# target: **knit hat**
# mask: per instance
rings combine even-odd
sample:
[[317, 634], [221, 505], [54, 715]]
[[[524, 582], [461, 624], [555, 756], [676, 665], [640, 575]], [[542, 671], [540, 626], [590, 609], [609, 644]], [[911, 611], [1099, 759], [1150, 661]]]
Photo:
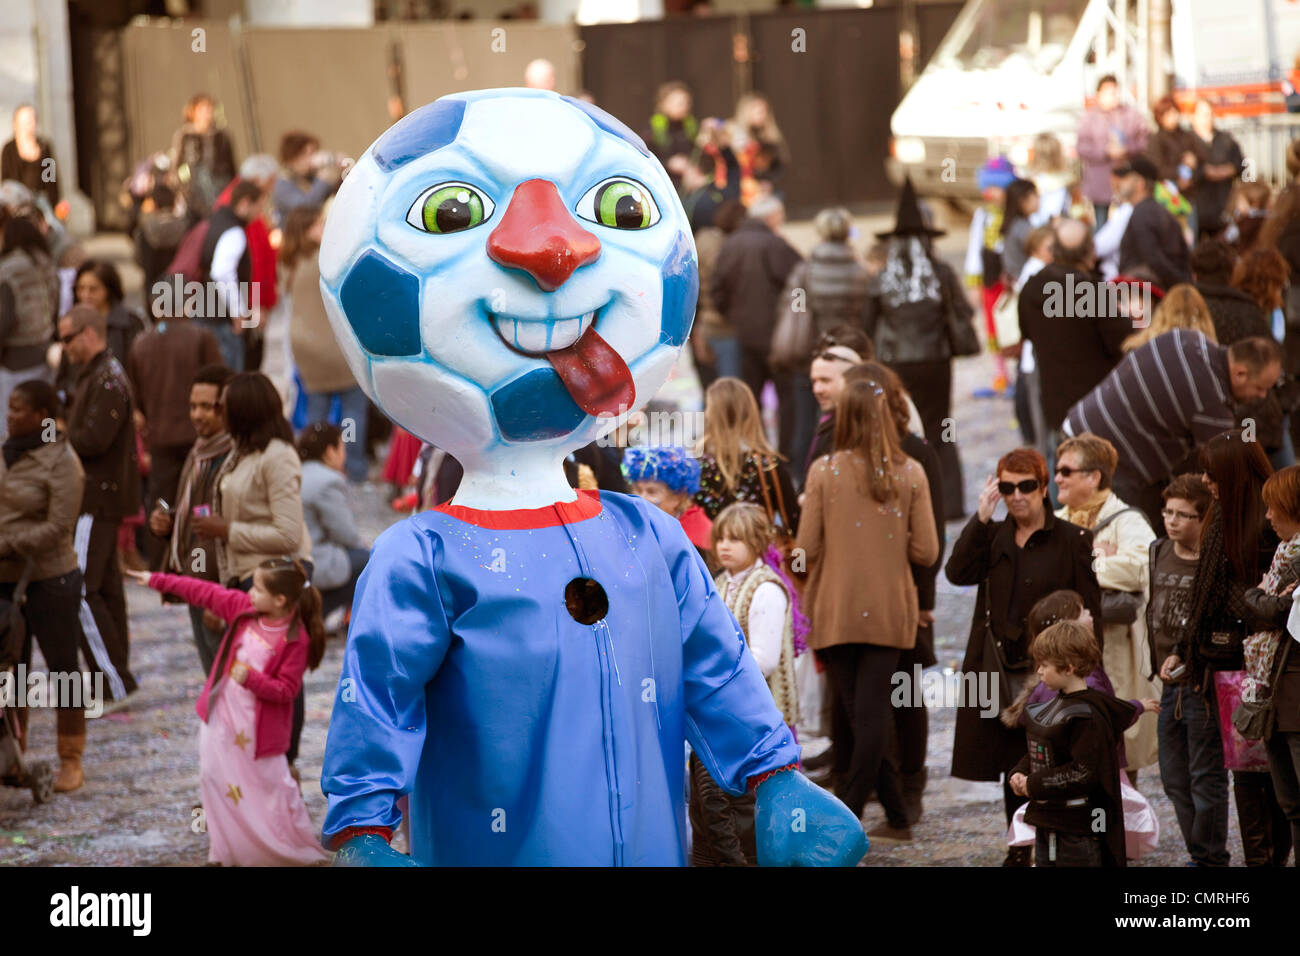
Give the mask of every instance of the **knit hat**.
[[977, 174], [977, 186], [981, 192], [990, 187], [1004, 188], [1017, 178], [1016, 174], [1009, 160], [1003, 156], [996, 156], [989, 159]]
[[630, 482], [643, 481], [658, 481], [664, 483], [672, 492], [694, 494], [699, 490], [701, 467], [699, 461], [691, 456], [681, 446], [656, 446], [652, 447], [632, 447], [625, 450], [621, 467], [622, 474]]

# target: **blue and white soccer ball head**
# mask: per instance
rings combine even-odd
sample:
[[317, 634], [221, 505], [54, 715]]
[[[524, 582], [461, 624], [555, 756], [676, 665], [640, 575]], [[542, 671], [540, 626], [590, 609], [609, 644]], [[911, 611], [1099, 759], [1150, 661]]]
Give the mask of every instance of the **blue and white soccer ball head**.
[[371, 144], [342, 184], [326, 223], [320, 256], [323, 298], [339, 343], [360, 386], [401, 427], [453, 454], [469, 473], [556, 469], [564, 456], [617, 426], [654, 395], [668, 377], [692, 323], [698, 285], [696, 256], [688, 221], [668, 175], [634, 132], [596, 107], [546, 91], [503, 89], [451, 94], [410, 113]]

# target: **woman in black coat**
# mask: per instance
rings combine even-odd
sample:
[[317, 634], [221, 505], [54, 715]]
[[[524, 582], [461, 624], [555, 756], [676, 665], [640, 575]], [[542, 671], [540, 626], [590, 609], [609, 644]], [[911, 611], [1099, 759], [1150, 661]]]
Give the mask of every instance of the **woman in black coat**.
[[[1102, 634], [1101, 595], [1092, 566], [1092, 536], [1089, 531], [1055, 517], [1046, 502], [1048, 476], [1045, 459], [1035, 449], [1019, 448], [999, 460], [996, 478], [990, 476], [980, 497], [978, 509], [954, 544], [944, 572], [954, 585], [980, 585], [962, 670], [964, 689], [975, 674], [975, 688], [1000, 698], [983, 707], [968, 693], [958, 704], [951, 775], [966, 780], [1003, 781], [1007, 825], [1024, 799], [1012, 793], [1006, 779], [1009, 772], [1027, 751], [1024, 730], [1007, 728], [999, 719], [1000, 710], [1012, 702], [1001, 699], [997, 662], [985, 659], [985, 606], [990, 602], [989, 624], [1010, 664], [1029, 657], [1026, 617], [1036, 601], [1062, 587], [1079, 593], [1092, 616], [1097, 637]], [[1011, 848], [1005, 864], [1029, 866], [1028, 848]], [[1008, 517], [1000, 522], [991, 521], [998, 499], [1007, 504]]]

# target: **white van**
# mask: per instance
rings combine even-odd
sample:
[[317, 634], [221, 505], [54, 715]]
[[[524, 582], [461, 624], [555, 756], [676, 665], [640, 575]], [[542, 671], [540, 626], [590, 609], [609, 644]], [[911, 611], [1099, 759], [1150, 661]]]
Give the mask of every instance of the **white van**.
[[[1078, 120], [1102, 75], [1115, 74], [1128, 101], [1149, 108], [1149, 0], [969, 0], [928, 64], [893, 114], [889, 175], [896, 183], [909, 173], [921, 195], [977, 198], [976, 171], [992, 155], [1006, 155], [1022, 173], [1032, 158], [1032, 141], [1039, 132], [1055, 133], [1073, 158]], [[1261, 119], [1262, 115], [1286, 111], [1282, 85], [1300, 51], [1300, 4], [1255, 0], [1172, 0], [1168, 47], [1173, 56], [1163, 66], [1174, 78], [1174, 95], [1187, 111], [1199, 95], [1212, 100], [1225, 128], [1242, 130], [1242, 144], [1249, 154], [1250, 134], [1261, 126], [1283, 127], [1279, 142], [1289, 139], [1296, 123], [1283, 116]], [[1254, 163], [1261, 178], [1276, 180], [1280, 152], [1262, 145]]]

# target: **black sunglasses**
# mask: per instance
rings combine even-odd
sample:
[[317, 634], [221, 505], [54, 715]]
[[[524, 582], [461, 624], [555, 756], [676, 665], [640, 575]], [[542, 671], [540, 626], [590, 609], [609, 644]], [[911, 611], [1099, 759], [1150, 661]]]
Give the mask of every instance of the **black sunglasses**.
[[1039, 489], [1039, 480], [1031, 478], [1023, 480], [1017, 483], [1013, 483], [1008, 481], [999, 481], [997, 485], [999, 493], [1004, 496], [1010, 496], [1017, 490], [1027, 495], [1032, 493]]
[[58, 337], [60, 342], [64, 347], [88, 328], [83, 325], [83, 327], [66, 335]]
[[1072, 468], [1069, 466], [1059, 465], [1055, 470], [1056, 474], [1063, 477], [1068, 478], [1075, 474], [1084, 474], [1093, 471], [1100, 471], [1100, 469], [1094, 468]]

